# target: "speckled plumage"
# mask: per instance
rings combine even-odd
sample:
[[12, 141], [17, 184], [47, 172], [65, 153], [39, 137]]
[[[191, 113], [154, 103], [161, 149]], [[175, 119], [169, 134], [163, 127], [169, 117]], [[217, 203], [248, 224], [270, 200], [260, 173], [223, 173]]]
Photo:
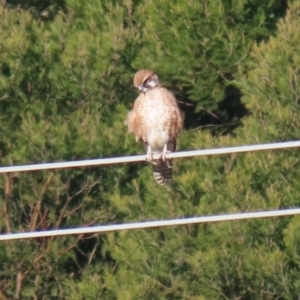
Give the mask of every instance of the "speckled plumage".
[[[182, 128], [183, 122], [176, 100], [172, 93], [161, 85], [156, 74], [152, 71], [148, 70], [141, 70], [134, 76], [134, 85], [142, 91], [135, 101], [133, 108], [127, 115], [126, 123], [129, 131], [135, 134], [137, 140], [141, 140], [147, 153], [161, 154], [163, 159], [166, 153], [175, 151], [176, 147], [176, 140], [179, 133]], [[171, 160], [149, 160], [154, 166], [154, 176], [159, 184], [164, 184], [171, 181], [172, 171], [172, 167]]]

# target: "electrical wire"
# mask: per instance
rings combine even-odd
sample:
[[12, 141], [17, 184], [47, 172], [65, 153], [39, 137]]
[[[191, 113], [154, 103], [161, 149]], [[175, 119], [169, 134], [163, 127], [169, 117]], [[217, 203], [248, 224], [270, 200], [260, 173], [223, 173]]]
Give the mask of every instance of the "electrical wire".
[[144, 229], [148, 228], [172, 226], [181, 225], [193, 224], [208, 223], [226, 221], [234, 221], [248, 219], [253, 219], [271, 217], [289, 216], [296, 215], [300, 214], [300, 208], [295, 209], [279, 210], [257, 212], [253, 212], [232, 214], [211, 216], [207, 216], [188, 218], [181, 219], [163, 220], [133, 223], [126, 224], [108, 225], [89, 227], [65, 229], [44, 231], [4, 234], [0, 235], [0, 241], [22, 239], [47, 237], [54, 236], [75, 235], [82, 234], [103, 233], [115, 231], [138, 229]]
[[[124, 163], [129, 163], [145, 161], [146, 159], [146, 155], [141, 155], [137, 156], [118, 157], [110, 158], [106, 158], [87, 160], [64, 162], [45, 163], [28, 165], [0, 167], [0, 173], [22, 172], [42, 170], [58, 169], [80, 167], [93, 166], [108, 165]], [[222, 148], [210, 149], [187, 151], [177, 152], [171, 153], [166, 155], [166, 158], [179, 158], [199, 156], [203, 156], [220, 155], [238, 153], [249, 152], [253, 152], [267, 150], [272, 150], [294, 148], [300, 147], [300, 141], [289, 141], [291, 142], [273, 143], [269, 144], [249, 145], [243, 146]], [[158, 159], [159, 157], [157, 154], [153, 159]]]

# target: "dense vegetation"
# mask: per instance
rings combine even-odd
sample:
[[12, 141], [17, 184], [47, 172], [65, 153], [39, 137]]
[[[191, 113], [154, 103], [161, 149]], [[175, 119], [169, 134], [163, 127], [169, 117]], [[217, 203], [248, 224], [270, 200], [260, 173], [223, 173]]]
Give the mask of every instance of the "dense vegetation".
[[[175, 93], [185, 117], [185, 128], [179, 139], [179, 149], [196, 149], [295, 140], [300, 136], [299, 102], [300, 30], [300, 2], [266, 0], [208, 1], [154, 0], [144, 1], [56, 0], [1, 1], [0, 5], [0, 160], [1, 166], [142, 154], [142, 148], [126, 130], [123, 122], [137, 94], [132, 85], [133, 74], [140, 68], [155, 69], [163, 82]], [[0, 242], [0, 299], [298, 299], [300, 292], [300, 221], [298, 217], [240, 221], [145, 230]], [[174, 162], [174, 180], [171, 186], [158, 186], [152, 176], [151, 167], [146, 163], [37, 172], [2, 174], [0, 178], [0, 229], [2, 234], [9, 233], [183, 217], [297, 207], [300, 203], [299, 150], [283, 150], [259, 153], [179, 159]]]

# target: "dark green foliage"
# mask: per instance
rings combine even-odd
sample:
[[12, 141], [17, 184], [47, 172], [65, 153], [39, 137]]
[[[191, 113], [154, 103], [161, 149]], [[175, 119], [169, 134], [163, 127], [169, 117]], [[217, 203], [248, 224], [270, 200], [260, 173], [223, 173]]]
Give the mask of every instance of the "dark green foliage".
[[64, 0], [28, 0], [24, 1], [20, 0], [1, 0], [2, 1], [0, 4], [9, 9], [16, 10], [23, 10], [25, 9], [29, 11], [34, 17], [40, 19], [44, 21], [53, 20], [59, 11], [63, 11], [66, 12], [66, 4]]
[[[69, 0], [64, 1], [7, 1], [4, 8], [0, 7], [0, 157], [1, 165], [10, 165], [119, 156], [141, 153], [142, 149], [127, 132], [123, 123], [137, 92], [132, 87], [133, 73], [140, 68], [155, 69], [163, 81], [176, 95], [185, 114], [185, 129], [179, 139], [179, 149], [211, 148], [299, 139], [299, 111], [299, 1], [295, 1], [287, 12], [287, 2], [267, 0], [255, 1], [87, 1]], [[96, 235], [45, 238], [0, 243], [0, 299], [185, 299], [297, 299], [299, 294], [299, 222], [297, 217], [241, 221], [111, 233]], [[0, 179], [0, 233], [44, 230], [117, 223], [295, 207], [299, 206], [300, 187], [298, 178], [299, 160], [298, 150], [279, 151], [175, 160], [174, 165], [174, 183], [169, 187], [158, 186], [152, 177], [150, 165], [138, 164], [10, 174], [3, 174]]]

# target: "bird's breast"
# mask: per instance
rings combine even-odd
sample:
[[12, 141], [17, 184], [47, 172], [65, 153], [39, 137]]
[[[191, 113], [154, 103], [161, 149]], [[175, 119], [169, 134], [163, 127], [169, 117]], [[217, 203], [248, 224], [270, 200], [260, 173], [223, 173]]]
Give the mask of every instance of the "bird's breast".
[[143, 106], [143, 113], [142, 111], [145, 133], [145, 137], [147, 142], [150, 146], [154, 152], [161, 152], [166, 144], [168, 143], [169, 139], [168, 121], [170, 117], [168, 115], [168, 109], [165, 105], [162, 95], [160, 93], [148, 92], [146, 95], [145, 100]]

